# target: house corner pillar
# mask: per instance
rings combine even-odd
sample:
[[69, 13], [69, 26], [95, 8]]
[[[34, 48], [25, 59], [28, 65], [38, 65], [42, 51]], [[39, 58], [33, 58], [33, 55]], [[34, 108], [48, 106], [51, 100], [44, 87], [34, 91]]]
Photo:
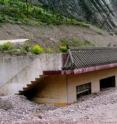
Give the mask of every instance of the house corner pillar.
[[100, 90], [100, 84], [99, 80], [94, 80], [91, 85], [91, 92], [94, 93], [98, 93]]
[[115, 87], [117, 87], [117, 75], [115, 75]]

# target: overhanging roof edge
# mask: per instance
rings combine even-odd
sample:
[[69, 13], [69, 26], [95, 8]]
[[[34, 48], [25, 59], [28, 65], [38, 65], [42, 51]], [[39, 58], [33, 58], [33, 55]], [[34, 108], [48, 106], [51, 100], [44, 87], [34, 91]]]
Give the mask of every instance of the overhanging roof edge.
[[101, 65], [89, 67], [76, 69], [72, 70], [58, 70], [44, 71], [43, 73], [46, 75], [77, 75], [90, 72], [102, 70], [108, 69], [112, 68], [117, 67], [117, 63], [113, 63], [111, 64]]

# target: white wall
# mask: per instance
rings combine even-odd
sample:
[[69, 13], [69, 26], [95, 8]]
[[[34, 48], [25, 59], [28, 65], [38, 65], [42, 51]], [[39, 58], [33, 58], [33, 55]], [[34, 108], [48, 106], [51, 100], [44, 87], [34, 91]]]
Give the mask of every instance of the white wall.
[[62, 66], [62, 63], [61, 58], [62, 60], [61, 54], [43, 54], [36, 56], [32, 55], [28, 56], [20, 56], [0, 55], [0, 95], [4, 95], [18, 93], [19, 89], [20, 90], [32, 81], [39, 77], [39, 75], [42, 75], [43, 71], [46, 70], [60, 70]]

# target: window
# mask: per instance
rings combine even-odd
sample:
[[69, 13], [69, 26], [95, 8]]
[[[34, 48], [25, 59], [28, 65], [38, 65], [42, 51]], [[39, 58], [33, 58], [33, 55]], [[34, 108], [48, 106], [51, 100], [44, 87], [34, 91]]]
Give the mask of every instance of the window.
[[101, 90], [112, 87], [115, 87], [115, 76], [111, 76], [113, 77], [108, 77], [100, 80], [100, 88]]
[[88, 84], [84, 84], [76, 87], [76, 91], [77, 99], [82, 96], [86, 95], [91, 94], [91, 83], [86, 83]]

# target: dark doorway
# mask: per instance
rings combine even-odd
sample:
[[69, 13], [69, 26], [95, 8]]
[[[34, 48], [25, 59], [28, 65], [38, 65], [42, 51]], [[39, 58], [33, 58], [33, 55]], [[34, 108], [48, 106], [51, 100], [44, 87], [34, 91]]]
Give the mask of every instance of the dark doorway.
[[100, 90], [104, 90], [103, 89], [111, 87], [115, 87], [115, 76], [111, 76], [113, 77], [110, 77], [103, 79], [100, 80]]
[[88, 84], [84, 84], [76, 87], [76, 91], [77, 99], [77, 101], [79, 97], [80, 98], [82, 96], [86, 95], [91, 94], [91, 83], [86, 83]]

